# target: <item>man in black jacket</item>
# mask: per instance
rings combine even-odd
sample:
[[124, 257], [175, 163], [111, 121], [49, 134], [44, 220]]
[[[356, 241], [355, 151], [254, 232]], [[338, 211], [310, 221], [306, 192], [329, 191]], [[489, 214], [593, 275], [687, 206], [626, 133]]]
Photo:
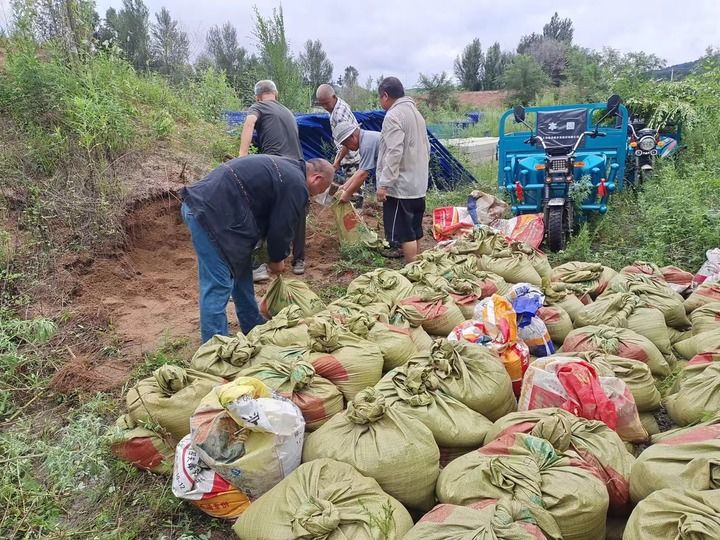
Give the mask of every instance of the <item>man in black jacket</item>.
[[193, 245], [198, 256], [201, 337], [204, 343], [215, 334], [228, 335], [226, 308], [229, 297], [232, 293], [241, 330], [245, 333], [264, 321], [259, 312], [255, 298], [251, 262], [253, 250], [260, 238], [266, 238], [270, 271], [277, 274], [282, 272], [296, 230], [311, 196], [319, 195], [328, 188], [334, 174], [333, 166], [324, 159], [316, 159], [305, 162], [270, 155], [253, 155], [232, 160], [222, 164], [199, 182], [182, 190], [182, 216], [191, 232]]

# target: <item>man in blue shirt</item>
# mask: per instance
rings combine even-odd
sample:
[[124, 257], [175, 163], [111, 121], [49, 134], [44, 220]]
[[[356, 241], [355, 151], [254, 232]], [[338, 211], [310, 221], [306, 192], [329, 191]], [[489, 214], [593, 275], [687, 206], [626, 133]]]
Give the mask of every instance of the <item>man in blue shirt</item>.
[[364, 130], [349, 122], [339, 122], [333, 130], [333, 137], [336, 143], [351, 151], [359, 151], [360, 160], [357, 171], [339, 188], [342, 192], [340, 200], [345, 203], [349, 202], [354, 194], [358, 192], [370, 174], [375, 169], [380, 143], [380, 132]]

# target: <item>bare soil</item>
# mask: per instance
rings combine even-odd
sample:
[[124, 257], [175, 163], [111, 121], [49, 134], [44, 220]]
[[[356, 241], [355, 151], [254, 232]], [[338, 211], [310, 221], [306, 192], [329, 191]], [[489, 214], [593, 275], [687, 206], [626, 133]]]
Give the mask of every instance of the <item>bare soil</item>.
[[[189, 338], [191, 350], [199, 345], [198, 293], [196, 260], [189, 233], [180, 216], [180, 201], [173, 190], [138, 206], [128, 217], [126, 224], [127, 244], [113, 252], [93, 257], [86, 254], [75, 254], [66, 258], [53, 286], [65, 290], [65, 308], [71, 316], [74, 324], [98, 338], [67, 347], [70, 358], [54, 376], [51, 388], [62, 393], [81, 391], [109, 391], [120, 388], [127, 382], [134, 367], [143, 361], [144, 354], [155, 350], [170, 338]], [[307, 282], [315, 292], [327, 287], [346, 286], [357, 274], [353, 272], [338, 272], [337, 264], [340, 259], [340, 249], [331, 209], [313, 204], [308, 221], [306, 252], [306, 274], [297, 278]], [[378, 230], [381, 207], [376, 203], [367, 203], [362, 213], [369, 227]], [[228, 318], [232, 331], [239, 331], [231, 300], [228, 306]], [[428, 214], [424, 249], [435, 243], [430, 236], [431, 220]], [[256, 293], [259, 299], [267, 291], [268, 283], [256, 285]], [[399, 266], [401, 261], [390, 261], [387, 266]]]

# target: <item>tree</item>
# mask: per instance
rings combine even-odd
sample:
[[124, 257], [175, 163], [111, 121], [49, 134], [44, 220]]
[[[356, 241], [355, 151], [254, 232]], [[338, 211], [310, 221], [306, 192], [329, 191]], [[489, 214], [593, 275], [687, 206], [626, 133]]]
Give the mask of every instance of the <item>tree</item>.
[[90, 0], [12, 0], [12, 7], [14, 28], [20, 33], [42, 44], [53, 42], [72, 59], [76, 59], [81, 51], [89, 52], [89, 47], [94, 29], [99, 19], [94, 8], [94, 2]]
[[487, 90], [494, 90], [499, 88], [501, 84], [501, 77], [507, 65], [512, 59], [512, 53], [502, 52], [499, 43], [495, 42], [486, 52], [484, 65], [482, 87]]
[[543, 37], [542, 35], [535, 33], [530, 34], [522, 36], [517, 47], [517, 54], [524, 55], [522, 54], [527, 54], [536, 46], [542, 41]]
[[213, 26], [208, 32], [206, 39], [206, 53], [199, 58], [196, 63], [196, 69], [200, 70], [207, 61], [215, 68], [224, 73], [230, 84], [246, 102], [252, 99], [252, 88], [255, 76], [253, 68], [256, 63], [256, 59], [248, 54], [247, 50], [239, 46], [236, 29], [229, 21], [220, 26]]
[[567, 82], [573, 87], [576, 99], [580, 101], [601, 101], [609, 97], [610, 91], [608, 82], [611, 78], [602, 64], [602, 56], [595, 51], [574, 46], [567, 50], [567, 66], [566, 70]]
[[556, 11], [550, 20], [543, 28], [543, 37], [553, 39], [564, 43], [570, 45], [572, 42], [574, 30], [572, 20], [569, 18], [561, 19]]
[[502, 79], [504, 87], [512, 91], [512, 99], [517, 102], [526, 105], [536, 98], [535, 97], [549, 81], [539, 64], [530, 55], [516, 55], [503, 74]]
[[187, 34], [180, 29], [176, 20], [172, 19], [169, 11], [164, 6], [156, 15], [156, 23], [152, 25], [150, 49], [153, 66], [160, 72], [166, 75], [170, 75], [178, 72], [188, 63], [189, 49], [189, 40]]
[[277, 85], [284, 104], [292, 110], [305, 110], [309, 108], [311, 101], [310, 89], [303, 84], [300, 68], [290, 52], [285, 32], [284, 19], [282, 8], [273, 9], [272, 16], [266, 19], [260, 13], [257, 7], [255, 7], [255, 27], [253, 32], [258, 48], [259, 73], [261, 77], [273, 80]]
[[483, 54], [480, 39], [476, 38], [465, 47], [461, 55], [456, 58], [454, 64], [454, 72], [462, 88], [471, 91], [481, 90], [483, 88], [484, 68], [485, 58]]
[[106, 23], [113, 31], [116, 36], [116, 43], [123, 51], [128, 61], [138, 70], [144, 70], [148, 68], [149, 62], [149, 12], [142, 0], [123, 0], [123, 6], [117, 14], [109, 9], [106, 15]]
[[565, 77], [565, 70], [567, 62], [566, 55], [567, 45], [553, 38], [546, 37], [542, 39], [528, 52], [543, 69], [550, 78], [555, 86], [560, 86]]
[[304, 52], [300, 53], [299, 57], [305, 83], [310, 85], [313, 89], [321, 84], [330, 82], [332, 79], [333, 69], [333, 65], [328, 58], [319, 40], [307, 40], [304, 47]]
[[451, 78], [445, 71], [440, 74], [436, 74], [428, 76], [420, 73], [418, 83], [421, 90], [427, 94], [427, 101], [428, 105], [431, 109], [435, 109], [448, 103], [452, 94], [454, 87]]
[[653, 71], [661, 69], [666, 66], [666, 61], [653, 54], [641, 52], [631, 52], [623, 54], [616, 50], [611, 48], [604, 48], [602, 52], [602, 64], [612, 78], [616, 79], [623, 78], [630, 79], [634, 78], [645, 79], [650, 78]]
[[342, 78], [342, 86], [346, 88], [351, 88], [358, 85], [359, 73], [357, 69], [353, 66], [347, 66], [344, 71], [344, 74]]

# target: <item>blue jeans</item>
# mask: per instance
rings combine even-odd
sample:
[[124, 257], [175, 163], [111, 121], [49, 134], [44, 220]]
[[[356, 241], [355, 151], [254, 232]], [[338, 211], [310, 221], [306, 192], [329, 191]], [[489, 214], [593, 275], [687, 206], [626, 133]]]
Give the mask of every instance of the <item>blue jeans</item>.
[[265, 322], [259, 311], [255, 297], [251, 263], [249, 256], [246, 267], [240, 276], [233, 276], [230, 267], [204, 229], [192, 214], [188, 206], [184, 202], [181, 207], [182, 216], [191, 233], [193, 245], [197, 255], [199, 282], [201, 338], [204, 343], [217, 334], [228, 336], [228, 325], [226, 308], [230, 295], [232, 295], [239, 323], [242, 330], [246, 334], [254, 327]]

